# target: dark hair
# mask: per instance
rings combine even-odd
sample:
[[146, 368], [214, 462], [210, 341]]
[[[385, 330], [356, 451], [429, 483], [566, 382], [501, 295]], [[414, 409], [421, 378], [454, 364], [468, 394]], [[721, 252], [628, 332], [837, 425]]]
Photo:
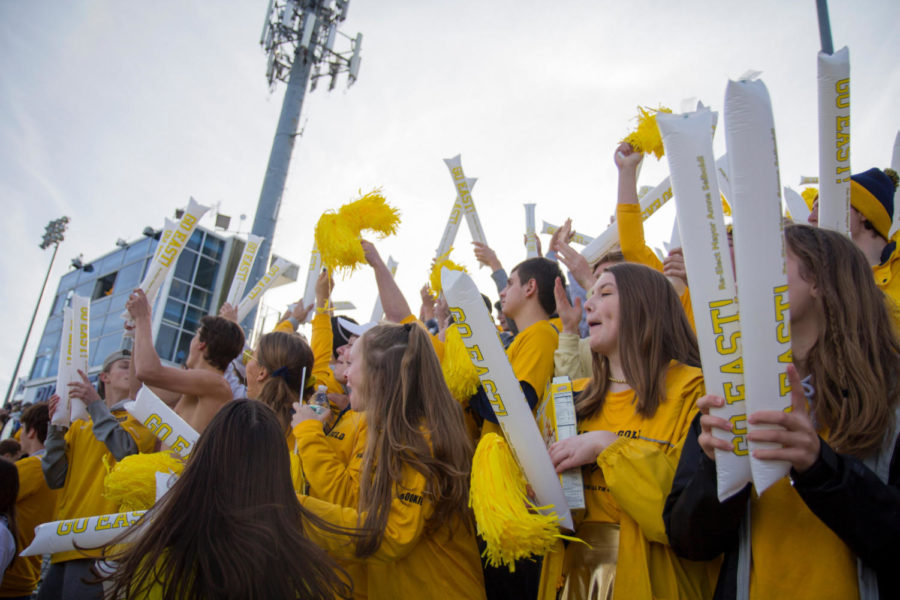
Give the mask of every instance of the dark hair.
[[112, 548], [126, 540], [130, 543], [107, 559], [119, 563], [116, 572], [105, 577], [113, 582], [109, 598], [144, 597], [156, 584], [161, 586], [160, 596], [165, 599], [236, 598], [301, 598], [320, 599], [350, 596], [347, 574], [304, 534], [310, 526], [332, 533], [344, 533], [303, 509], [293, 489], [288, 451], [278, 420], [272, 410], [260, 402], [244, 399], [229, 402], [216, 414], [199, 439], [183, 473], [165, 497], [122, 536], [105, 548]]
[[244, 346], [245, 336], [239, 325], [222, 317], [208, 315], [201, 318], [198, 332], [199, 340], [206, 344], [204, 359], [219, 370], [225, 371], [232, 360], [241, 354]]
[[879, 450], [886, 432], [894, 426], [893, 412], [900, 396], [900, 348], [887, 305], [890, 301], [877, 287], [865, 256], [848, 237], [828, 230], [804, 225], [792, 225], [785, 228], [786, 248], [797, 258], [800, 277], [817, 286], [822, 310], [817, 339], [809, 351], [807, 362], [815, 393], [815, 414], [820, 424], [829, 429], [829, 443], [840, 452], [864, 458]]
[[[696, 336], [691, 328], [679, 298], [671, 284], [660, 272], [642, 265], [631, 263], [619, 263], [605, 269], [614, 276], [619, 297], [619, 309], [618, 350], [625, 379], [635, 391], [635, 412], [646, 418], [652, 418], [664, 397], [665, 375], [671, 361], [677, 361], [690, 366], [700, 367], [700, 359]], [[576, 402], [576, 411], [579, 418], [588, 418], [599, 413], [602, 409], [609, 386], [609, 364], [607, 357], [593, 352], [593, 377]]]
[[566, 285], [566, 280], [557, 263], [548, 259], [540, 257], [536, 257], [523, 261], [513, 268], [512, 272], [517, 273], [521, 286], [526, 284], [534, 278], [537, 286], [537, 296], [543, 310], [549, 315], [555, 314], [556, 306], [554, 291], [555, 281], [557, 277]]
[[467, 528], [473, 525], [468, 503], [472, 448], [464, 423], [462, 408], [449, 392], [441, 368], [430, 339], [424, 329], [414, 324], [399, 325], [383, 324], [370, 329], [356, 343], [361, 345], [363, 382], [354, 393], [360, 393], [364, 400], [368, 434], [360, 472], [372, 475], [361, 478], [359, 507], [362, 529], [356, 548], [357, 557], [367, 557], [377, 550], [383, 539], [392, 501], [403, 482], [404, 468], [410, 468], [422, 474], [426, 481], [425, 494], [435, 508], [425, 524], [425, 531], [430, 534], [446, 524], [451, 528], [461, 521]]
[[[337, 359], [337, 352], [339, 348], [349, 343], [351, 337], [356, 335], [343, 327], [338, 320], [337, 316], [331, 316], [332, 336], [332, 343], [333, 357]], [[347, 316], [341, 316], [340, 318], [354, 324], [358, 324], [356, 320]]]
[[[18, 468], [13, 462], [0, 458], [0, 514], [6, 516], [8, 524], [8, 528], [18, 548], [19, 544], [19, 535], [16, 520], [16, 502], [20, 486]], [[4, 573], [0, 571], [0, 579]], [[9, 440], [2, 440], [5, 442]]]
[[31, 405], [24, 409], [19, 419], [21, 424], [29, 430], [35, 430], [39, 441], [43, 444], [46, 441], [49, 418], [48, 402], [39, 402]]
[[[10, 454], [14, 455], [18, 455], [22, 453], [22, 448], [20, 442], [13, 438], [8, 438], [0, 441], [0, 455]], [[1, 456], [0, 460], [2, 460]]]
[[299, 334], [276, 331], [260, 336], [255, 355], [256, 362], [268, 371], [268, 376], [260, 388], [259, 395], [256, 399], [273, 409], [282, 425], [285, 434], [289, 431], [293, 404], [301, 399], [300, 381], [305, 367], [305, 376], [303, 396], [312, 391], [310, 382], [314, 361], [313, 351], [305, 340]]

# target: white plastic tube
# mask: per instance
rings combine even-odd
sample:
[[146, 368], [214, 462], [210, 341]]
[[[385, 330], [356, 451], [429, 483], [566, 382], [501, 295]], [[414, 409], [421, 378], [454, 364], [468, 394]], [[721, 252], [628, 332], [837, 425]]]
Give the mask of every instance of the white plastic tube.
[[[791, 341], [780, 179], [773, 114], [768, 92], [762, 80], [728, 82], [725, 98], [725, 130], [734, 199], [732, 206], [735, 268], [740, 312], [746, 406], [747, 415], [762, 410], [782, 411], [791, 406], [791, 387], [788, 381], [787, 367], [791, 362]], [[752, 442], [749, 446], [752, 477], [757, 493], [761, 494], [774, 483], [788, 474], [791, 465], [787, 462], [755, 459], [752, 454], [756, 449], [781, 447], [777, 444]], [[761, 426], [749, 424], [750, 433]]]
[[849, 236], [850, 210], [850, 80], [849, 49], [845, 47], [830, 55], [819, 52], [818, 57], [819, 162], [819, 184], [818, 225]]
[[168, 406], [146, 386], [142, 386], [137, 395], [135, 400], [125, 404], [125, 410], [155, 435], [159, 440], [181, 456], [186, 458], [191, 452], [199, 437], [198, 433], [172, 409]]
[[260, 246], [264, 238], [256, 235], [250, 234], [246, 243], [227, 296], [226, 302], [233, 306], [237, 304], [243, 296], [251, 270], [257, 255]]
[[747, 451], [745, 402], [739, 314], [728, 242], [714, 164], [711, 133], [714, 116], [708, 109], [682, 115], [657, 114], [657, 123], [661, 132], [675, 196], [677, 215], [707, 393], [725, 397], [726, 405], [712, 413], [733, 423], [733, 432], [714, 430], [716, 436], [727, 441], [733, 448], [731, 452], [716, 450], [717, 480], [718, 497], [723, 500], [740, 491], [751, 478]]
[[442, 268], [442, 289], [463, 341], [476, 368], [483, 388], [505, 436], [527, 480], [534, 490], [538, 505], [551, 507], [544, 514], [556, 513], [562, 527], [573, 530], [571, 513], [555, 470], [530, 408], [505, 353], [480, 293], [471, 278], [464, 272]]

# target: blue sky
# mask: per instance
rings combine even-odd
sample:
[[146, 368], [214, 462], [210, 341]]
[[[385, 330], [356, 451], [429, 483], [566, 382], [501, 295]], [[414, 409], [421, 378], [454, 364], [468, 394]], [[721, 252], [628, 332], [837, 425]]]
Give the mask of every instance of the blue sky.
[[[467, 176], [479, 178], [473, 194], [489, 241], [510, 268], [523, 257], [524, 202], [537, 202], [537, 218], [559, 223], [570, 215], [578, 229], [595, 236], [606, 227], [615, 202], [614, 146], [631, 128], [637, 105], [665, 104], [679, 111], [684, 99], [695, 98], [721, 112], [726, 82], [750, 69], [760, 70], [773, 100], [783, 183], [796, 186], [800, 176], [817, 174], [816, 61], [819, 40], [813, 0], [798, 2], [479, 2], [475, 0], [420, 2], [353, 0], [343, 32], [363, 32], [361, 78], [349, 91], [342, 81], [333, 93], [321, 87], [307, 97], [274, 243], [276, 252], [305, 265], [317, 216], [378, 185], [402, 213], [401, 233], [378, 244], [400, 261], [397, 278], [414, 308], [454, 196], [443, 158], [461, 153]], [[0, 385], [5, 391], [50, 255], [37, 247], [47, 222], [64, 214], [73, 218], [48, 286], [51, 292], [75, 255], [91, 259], [111, 250], [117, 238], [135, 239], [146, 225], [157, 226], [191, 195], [235, 217], [246, 214], [243, 232], [250, 228], [280, 108], [283, 85], [270, 92], [264, 78], [266, 59], [258, 44], [266, 1], [217, 3], [165, 0], [152, 3], [97, 1], [0, 2], [0, 191], [7, 256], [0, 266], [0, 309], [8, 325], [0, 345]], [[892, 2], [831, 1], [830, 6], [835, 45], [851, 47], [852, 170], [888, 165], [895, 135], [900, 127], [900, 6]], [[367, 320], [376, 294], [371, 273], [363, 270], [349, 280], [338, 279], [336, 297], [354, 301]], [[452, 257], [469, 265], [482, 289], [497, 299], [486, 269], [476, 269], [464, 226]], [[654, 185], [666, 175], [666, 162], [649, 159], [643, 167], [641, 184]], [[301, 284], [272, 291], [265, 302], [280, 308], [303, 293]], [[21, 371], [27, 373], [50, 303], [44, 302]], [[662, 213], [648, 228], [651, 240], [669, 236], [672, 214]], [[721, 131], [714, 142], [718, 153], [725, 149]]]

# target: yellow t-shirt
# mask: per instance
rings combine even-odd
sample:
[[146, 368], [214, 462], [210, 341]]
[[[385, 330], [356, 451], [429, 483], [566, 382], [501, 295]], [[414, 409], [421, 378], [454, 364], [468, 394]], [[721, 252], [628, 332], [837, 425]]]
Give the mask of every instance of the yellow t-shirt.
[[[16, 517], [20, 540], [20, 550], [30, 545], [35, 536], [35, 526], [54, 520], [54, 512], [59, 491], [48, 488], [41, 467], [40, 456], [30, 456], [15, 462], [19, 476], [19, 490], [16, 502]], [[3, 576], [0, 588], [0, 598], [16, 597], [29, 595], [35, 590], [40, 579], [42, 556], [23, 557], [19, 556], [13, 562]]]
[[[515, 375], [518, 380], [527, 382], [534, 390], [538, 398], [538, 403], [542, 399], [548, 383], [552, 380], [554, 369], [554, 356], [559, 340], [559, 333], [548, 320], [540, 320], [520, 332], [506, 350], [507, 357]], [[497, 433], [502, 435], [499, 425], [485, 420], [482, 429], [482, 436], [488, 433]]]
[[[672, 361], [666, 374], [665, 389], [666, 399], [661, 402], [654, 416], [648, 419], [635, 412], [633, 390], [616, 393], [609, 393], [599, 414], [578, 423], [578, 433], [601, 430], [615, 432], [620, 438], [643, 439], [659, 443], [661, 447], [674, 449], [686, 435], [691, 422], [697, 411], [695, 402], [704, 392], [702, 373], [700, 369]], [[600, 465], [596, 463], [582, 467], [586, 507], [584, 521], [615, 523], [620, 521], [620, 508], [610, 492]]]
[[[105, 444], [94, 436], [91, 421], [77, 420], [72, 422], [65, 436], [66, 444], [66, 457], [68, 464], [65, 484], [59, 491], [58, 502], [54, 520], [62, 520], [114, 513], [118, 511], [118, 506], [103, 496], [103, 482], [107, 473], [105, 463], [111, 467], [117, 462]], [[116, 410], [112, 414], [135, 441], [141, 453], [152, 452], [157, 438], [139, 422], [123, 410]], [[69, 551], [52, 555], [51, 563], [84, 558], [82, 551]], [[85, 551], [89, 555], [100, 556], [99, 550], [95, 552]]]
[[341, 384], [335, 377], [330, 365], [333, 358], [333, 334], [330, 316], [326, 313], [316, 313], [312, 320], [312, 331], [310, 344], [314, 357], [314, 362], [312, 373], [316, 380], [316, 385], [326, 385], [328, 393], [344, 394], [345, 390]]

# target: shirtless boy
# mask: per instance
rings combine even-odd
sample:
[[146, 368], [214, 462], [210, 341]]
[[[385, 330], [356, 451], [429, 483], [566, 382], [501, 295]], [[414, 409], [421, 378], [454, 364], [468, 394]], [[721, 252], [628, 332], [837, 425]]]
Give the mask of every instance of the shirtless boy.
[[134, 339], [133, 362], [137, 379], [152, 388], [162, 390], [159, 394], [192, 428], [201, 433], [220, 408], [232, 398], [232, 389], [224, 377], [224, 372], [230, 362], [240, 354], [244, 345], [244, 333], [238, 325], [221, 317], [205, 316], [201, 318], [199, 330], [192, 340], [184, 369], [163, 366], [154, 347], [151, 331], [151, 308], [142, 289], [136, 289], [130, 296], [126, 306], [134, 322]]

